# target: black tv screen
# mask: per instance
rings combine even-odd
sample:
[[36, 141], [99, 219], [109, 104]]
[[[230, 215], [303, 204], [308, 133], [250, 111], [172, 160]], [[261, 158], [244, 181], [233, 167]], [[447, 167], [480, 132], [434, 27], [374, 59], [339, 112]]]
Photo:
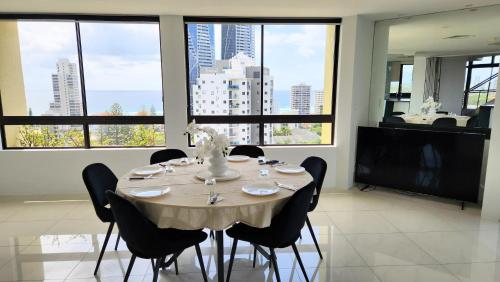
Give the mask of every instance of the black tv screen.
[[481, 134], [469, 133], [442, 132], [423, 130], [392, 128], [358, 127], [355, 175], [355, 181], [359, 183], [398, 189], [419, 193], [432, 195], [470, 202], [477, 202], [480, 182], [485, 136]]

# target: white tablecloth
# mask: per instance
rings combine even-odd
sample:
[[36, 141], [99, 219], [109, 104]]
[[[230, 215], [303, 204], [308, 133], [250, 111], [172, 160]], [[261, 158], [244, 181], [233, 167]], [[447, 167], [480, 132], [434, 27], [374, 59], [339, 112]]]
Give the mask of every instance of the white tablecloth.
[[441, 118], [449, 117], [450, 118], [455, 118], [457, 121], [457, 126], [465, 127], [467, 123], [467, 120], [471, 117], [467, 116], [453, 116], [444, 114], [426, 115], [410, 115], [406, 114], [404, 115], [400, 115], [405, 121], [406, 123], [421, 124], [426, 124], [431, 125], [436, 119]]
[[[255, 227], [262, 228], [270, 225], [272, 217], [279, 212], [288, 199], [295, 192], [288, 190], [282, 189], [275, 195], [262, 197], [247, 195], [241, 191], [243, 185], [257, 181], [263, 181], [258, 179], [258, 170], [268, 168], [270, 173], [266, 182], [274, 182], [274, 180], [299, 187], [304, 187], [313, 180], [310, 174], [306, 172], [299, 174], [283, 174], [276, 171], [268, 165], [259, 165], [256, 159], [251, 159], [245, 162], [237, 163], [228, 163], [229, 167], [241, 171], [241, 178], [232, 181], [222, 182], [217, 182], [215, 190], [224, 200], [214, 205], [208, 205], [207, 200], [209, 192], [202, 181], [194, 177], [197, 171], [208, 168], [206, 164], [202, 165], [197, 164], [181, 167], [175, 167], [175, 173], [161, 173], [156, 179], [140, 180], [129, 180], [130, 173], [120, 178], [117, 187], [117, 192], [135, 203], [142, 212], [154, 223], [161, 228], [174, 228], [186, 230], [192, 230], [204, 228], [209, 228], [213, 230], [222, 230], [238, 222], [242, 222]], [[172, 190], [167, 194], [160, 197], [148, 199], [140, 199], [127, 194], [130, 189], [154, 186], [168, 186]]]

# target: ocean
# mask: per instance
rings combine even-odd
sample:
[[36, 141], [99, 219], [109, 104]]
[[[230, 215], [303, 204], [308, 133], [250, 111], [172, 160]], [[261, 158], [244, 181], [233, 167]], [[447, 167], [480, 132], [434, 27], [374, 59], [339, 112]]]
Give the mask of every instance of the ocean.
[[[87, 100], [87, 108], [89, 115], [96, 114], [108, 111], [113, 103], [118, 103], [122, 106], [123, 113], [132, 115], [144, 109], [149, 112], [153, 106], [157, 114], [161, 115], [163, 111], [163, 105], [161, 91], [125, 91], [121, 90], [113, 91], [103, 91], [87, 90], [86, 94]], [[27, 98], [29, 107], [31, 107], [34, 115], [40, 115], [45, 113], [49, 107], [49, 103], [53, 100], [52, 91], [27, 91]], [[290, 91], [286, 90], [275, 90], [273, 94], [273, 101], [278, 104], [274, 107], [281, 112], [287, 112], [290, 108]]]

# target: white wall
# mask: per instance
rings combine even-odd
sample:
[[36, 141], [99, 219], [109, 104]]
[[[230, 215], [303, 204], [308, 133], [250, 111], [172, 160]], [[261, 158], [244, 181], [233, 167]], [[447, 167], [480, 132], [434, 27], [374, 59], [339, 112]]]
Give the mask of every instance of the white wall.
[[461, 114], [463, 96], [464, 94], [465, 70], [466, 61], [468, 57], [443, 57], [442, 59], [439, 95], [439, 101], [442, 105], [442, 110], [458, 114]]
[[[331, 191], [335, 188], [347, 189], [352, 186], [355, 147], [356, 125], [368, 123], [368, 100], [373, 32], [373, 22], [357, 16], [344, 18], [342, 27], [337, 106], [337, 118], [335, 132], [335, 146], [323, 146], [263, 147], [268, 158], [278, 159], [293, 163], [299, 163], [308, 156], [315, 155], [324, 158], [329, 165], [323, 191]], [[121, 175], [132, 168], [147, 164], [150, 156], [156, 149], [72, 149], [70, 150], [12, 150], [0, 151], [0, 195], [33, 195], [86, 193], [81, 177], [82, 168], [91, 163], [102, 162], [108, 165], [117, 175]], [[185, 72], [183, 26], [182, 16], [161, 16], [160, 21], [161, 32], [162, 62], [166, 123], [167, 146], [189, 151], [187, 141], [183, 134], [187, 121], [187, 99], [185, 83]]]
[[[482, 212], [482, 217], [496, 220], [500, 220], [500, 147], [500, 126], [493, 126], [491, 133], [491, 138], [489, 144], [489, 149], [487, 161], [486, 174]], [[496, 125], [500, 125], [500, 116], [499, 111], [494, 111], [492, 114], [491, 121]], [[500, 80], [497, 81], [497, 89], [500, 89]], [[495, 102], [495, 107], [500, 107], [500, 102]]]

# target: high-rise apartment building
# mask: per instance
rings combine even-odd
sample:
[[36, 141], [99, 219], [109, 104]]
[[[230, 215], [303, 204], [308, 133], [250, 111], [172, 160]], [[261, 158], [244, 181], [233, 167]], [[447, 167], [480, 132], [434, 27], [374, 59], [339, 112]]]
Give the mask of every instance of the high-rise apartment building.
[[213, 67], [215, 64], [215, 49], [214, 28], [212, 24], [188, 24], [188, 49], [189, 53], [190, 67], [189, 74], [191, 83], [193, 83], [199, 75], [201, 68], [208, 67]]
[[[240, 53], [228, 60], [217, 60], [215, 67], [201, 69], [200, 76], [192, 87], [193, 102], [193, 115], [256, 115], [260, 114], [261, 97], [261, 83], [263, 83], [263, 100], [264, 104], [263, 108], [264, 114], [272, 114], [273, 79], [270, 75], [269, 69], [265, 68], [264, 71], [263, 81], [261, 81], [261, 70], [260, 66], [256, 66], [252, 59], [240, 51]], [[220, 132], [226, 134], [233, 145], [242, 144], [259, 144], [259, 131], [257, 125], [245, 124], [224, 124], [222, 125], [210, 125]], [[271, 140], [271, 126], [265, 124], [264, 129], [264, 139], [266, 143]]]
[[221, 29], [221, 59], [225, 60], [230, 59], [240, 52], [242, 52], [253, 60], [255, 59], [255, 34], [254, 25], [231, 24], [222, 24]]
[[315, 91], [314, 109], [314, 113], [317, 114], [321, 114], [323, 113], [324, 95], [324, 91]]
[[57, 61], [57, 73], [52, 74], [52, 82], [54, 101], [50, 105], [47, 115], [76, 116], [83, 115], [82, 103], [79, 85], [78, 71], [76, 63], [72, 63], [67, 59], [61, 59]]
[[290, 99], [291, 97], [290, 106], [292, 111], [296, 110], [299, 115], [308, 115], [310, 112], [310, 104], [311, 90], [311, 86], [303, 83], [297, 85], [293, 85], [291, 88], [291, 94]]

